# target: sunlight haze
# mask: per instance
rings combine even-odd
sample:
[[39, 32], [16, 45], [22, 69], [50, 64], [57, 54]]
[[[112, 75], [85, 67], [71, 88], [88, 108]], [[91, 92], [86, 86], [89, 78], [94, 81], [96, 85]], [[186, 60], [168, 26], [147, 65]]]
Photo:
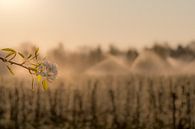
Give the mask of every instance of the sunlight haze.
[[195, 36], [195, 7], [194, 9], [195, 1], [193, 0], [186, 0], [188, 1], [180, 0], [138, 0], [0, 0], [0, 47], [10, 47], [17, 46], [23, 42], [31, 42], [44, 49], [47, 49], [57, 45], [57, 43], [62, 42], [69, 48], [73, 48], [84, 45], [94, 46], [99, 44], [103, 46], [108, 46], [110, 43], [114, 43], [123, 49], [128, 46], [139, 47], [137, 48], [150, 45], [155, 41], [167, 41], [172, 43], [172, 45], [182, 42], [187, 42], [193, 40]]

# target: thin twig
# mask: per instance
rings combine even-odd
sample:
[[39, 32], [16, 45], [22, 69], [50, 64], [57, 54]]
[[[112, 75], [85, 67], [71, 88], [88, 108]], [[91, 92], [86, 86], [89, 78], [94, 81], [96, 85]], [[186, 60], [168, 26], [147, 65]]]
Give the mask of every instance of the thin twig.
[[0, 57], [0, 60], [4, 62], [5, 63], [10, 63], [12, 65], [16, 65], [24, 68], [28, 70], [29, 72], [34, 71], [36, 70], [30, 67], [28, 67], [22, 64], [12, 61], [2, 57]]

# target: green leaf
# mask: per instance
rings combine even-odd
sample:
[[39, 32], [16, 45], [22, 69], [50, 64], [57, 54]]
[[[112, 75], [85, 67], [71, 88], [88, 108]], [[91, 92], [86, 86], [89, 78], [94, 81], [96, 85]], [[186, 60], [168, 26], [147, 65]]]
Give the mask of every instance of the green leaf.
[[31, 63], [30, 63], [35, 70], [37, 70], [37, 68], [39, 64]]
[[42, 77], [43, 76], [39, 75], [38, 74], [37, 79], [38, 84], [40, 84], [40, 83], [42, 79]]
[[12, 75], [14, 75], [14, 73], [11, 68], [7, 65], [7, 68]]
[[42, 83], [44, 91], [45, 90], [49, 89], [48, 88], [48, 85], [47, 80], [43, 80]]
[[35, 51], [35, 57], [37, 61], [39, 49], [38, 47]]
[[13, 49], [9, 48], [3, 48], [5, 49], [1, 49], [4, 51], [16, 53], [17, 52]]
[[37, 68], [42, 65], [39, 63], [35, 65], [37, 66], [34, 68]]
[[16, 57], [16, 53], [14, 53], [13, 57], [10, 59], [8, 60], [12, 60]]
[[13, 55], [15, 53], [12, 52], [8, 54], [7, 54], [5, 58], [7, 58]]
[[31, 54], [27, 57], [28, 59], [32, 57], [32, 54]]
[[37, 55], [39, 51], [39, 48], [36, 48], [35, 53], [35, 55]]
[[22, 53], [18, 52], [18, 53], [22, 58], [26, 58], [25, 57]]

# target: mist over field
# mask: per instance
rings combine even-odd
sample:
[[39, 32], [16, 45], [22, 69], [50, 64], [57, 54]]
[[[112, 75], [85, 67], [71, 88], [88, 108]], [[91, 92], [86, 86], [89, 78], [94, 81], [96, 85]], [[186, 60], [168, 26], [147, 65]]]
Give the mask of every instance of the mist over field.
[[[33, 129], [37, 128], [60, 129], [76, 129], [80, 128], [87, 129], [98, 129], [102, 128], [109, 129], [144, 129], [159, 128], [188, 129], [195, 128], [194, 109], [194, 100], [195, 94], [194, 84], [195, 70], [194, 66], [195, 62], [195, 42], [191, 42], [186, 45], [179, 45], [173, 48], [166, 43], [156, 43], [149, 47], [144, 47], [140, 50], [131, 47], [125, 50], [122, 50], [111, 44], [108, 50], [103, 50], [101, 46], [93, 47], [83, 47], [75, 52], [68, 49], [61, 43], [40, 56], [45, 57], [51, 62], [55, 62], [58, 68], [58, 75], [56, 80], [49, 84], [49, 89], [45, 91], [40, 85], [36, 84], [34, 91], [31, 86], [31, 77], [28, 72], [16, 66], [13, 70], [15, 74], [13, 77], [1, 61], [0, 100], [0, 129]], [[32, 52], [37, 47], [29, 43], [27, 44], [21, 44], [17, 49], [27, 55]]]
[[0, 0], [0, 129], [195, 129], [195, 14], [195, 0]]
[[[103, 49], [100, 45], [96, 47], [85, 46], [73, 51], [67, 48], [61, 43], [58, 44], [53, 48], [47, 51], [44, 55], [42, 52], [40, 56], [44, 57], [57, 65], [59, 70], [59, 77], [64, 77], [68, 79], [81, 76], [92, 76], [97, 77], [113, 75], [127, 75], [134, 74], [150, 76], [174, 75], [191, 75], [195, 74], [194, 64], [195, 62], [195, 42], [191, 41], [186, 45], [177, 45], [176, 47], [172, 47], [167, 43], [156, 43], [149, 47], [144, 47], [138, 50], [134, 48], [130, 47], [125, 50], [121, 49], [116, 46], [111, 44], [107, 50]], [[25, 43], [15, 48], [27, 54], [33, 51], [36, 46], [30, 43]], [[26, 72], [16, 67], [15, 70], [18, 75], [24, 75]], [[2, 65], [1, 74], [6, 75], [6, 68]]]

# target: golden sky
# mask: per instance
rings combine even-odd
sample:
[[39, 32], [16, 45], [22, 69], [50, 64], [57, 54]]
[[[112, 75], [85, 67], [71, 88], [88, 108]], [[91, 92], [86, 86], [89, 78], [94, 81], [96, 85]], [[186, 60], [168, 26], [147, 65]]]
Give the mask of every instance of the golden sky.
[[50, 48], [54, 46], [59, 42], [63, 42], [66, 47], [72, 48], [83, 45], [88, 45], [93, 46], [99, 44], [103, 46], [109, 45], [110, 43], [114, 43], [118, 46], [124, 48], [128, 46], [141, 47], [150, 45], [155, 41], [169, 41], [173, 44], [180, 42], [187, 42], [193, 40], [195, 36], [195, 0], [0, 0], [0, 47], [13, 47], [18, 45], [22, 42], [30, 41], [36, 44], [40, 47], [44, 49]]

